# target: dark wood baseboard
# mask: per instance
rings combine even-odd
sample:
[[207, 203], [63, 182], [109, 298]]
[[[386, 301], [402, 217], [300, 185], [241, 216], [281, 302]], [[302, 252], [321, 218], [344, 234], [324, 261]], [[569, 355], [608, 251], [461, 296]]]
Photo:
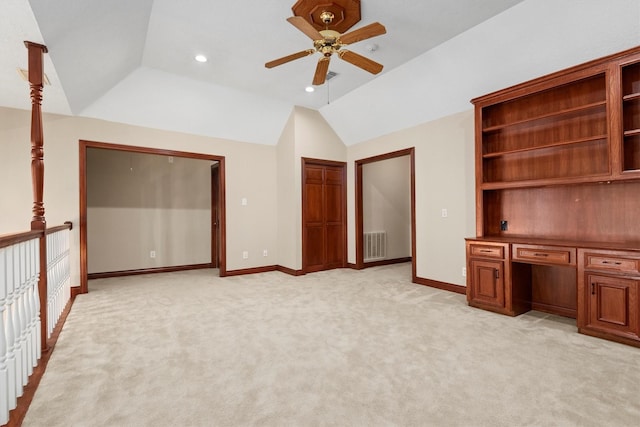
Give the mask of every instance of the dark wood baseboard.
[[304, 271], [302, 270], [296, 270], [292, 269], [282, 266], [279, 265], [276, 267], [277, 271], [290, 275], [294, 276], [298, 276], [305, 275]]
[[235, 270], [231, 270], [226, 272], [226, 276], [235, 276], [260, 273], [275, 271], [277, 270], [277, 266], [273, 265], [271, 266], [267, 266], [251, 268]]
[[556, 315], [576, 319], [577, 317], [577, 309], [573, 308], [562, 307], [536, 302], [531, 302], [531, 309], [534, 310]]
[[272, 265], [270, 266], [266, 266], [234, 270], [226, 271], [225, 277], [228, 276], [237, 276], [244, 275], [261, 273], [274, 271], [278, 271], [289, 275], [296, 276], [300, 276], [305, 274], [303, 270], [296, 270], [286, 267], [278, 265]]
[[82, 294], [82, 291], [80, 286], [74, 286], [70, 288], [70, 295], [71, 299], [74, 299], [77, 295]]
[[359, 270], [359, 269], [357, 265], [358, 264], [352, 263], [348, 263], [347, 266], [347, 268], [358, 270]]
[[75, 297], [72, 286], [72, 292], [71, 297], [61, 315], [52, 333], [51, 337], [47, 342], [47, 349], [41, 353], [41, 357], [31, 376], [29, 377], [27, 385], [24, 387], [22, 396], [17, 399], [17, 404], [16, 408], [10, 411], [8, 423], [4, 426], [11, 427], [20, 427], [24, 419], [47, 366], [65, 322], [71, 310]]
[[435, 288], [452, 292], [462, 294], [466, 294], [466, 287], [438, 281], [419, 277], [415, 277], [412, 282], [414, 283]]
[[88, 273], [88, 280], [106, 278], [121, 277], [126, 276], [148, 274], [163, 273], [189, 270], [215, 268], [212, 263], [207, 263], [203, 264], [196, 264], [179, 266], [163, 267], [144, 269], [109, 272], [97, 273]]
[[394, 264], [410, 262], [413, 259], [410, 257], [405, 257], [401, 258], [389, 259], [384, 260], [369, 262], [364, 262], [363, 264], [363, 268], [375, 267], [377, 266], [392, 265]]

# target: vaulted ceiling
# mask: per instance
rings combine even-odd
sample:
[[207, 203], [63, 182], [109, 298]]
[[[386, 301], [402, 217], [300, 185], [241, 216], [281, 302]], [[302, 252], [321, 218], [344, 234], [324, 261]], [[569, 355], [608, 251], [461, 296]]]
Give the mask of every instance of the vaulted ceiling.
[[[608, 4], [620, 27], [595, 45], [591, 40], [594, 19], [603, 19], [595, 0], [414, 0], [361, 0], [361, 20], [351, 30], [376, 21], [385, 25], [387, 34], [348, 46], [352, 50], [384, 64], [383, 72], [375, 76], [334, 57], [329, 68], [339, 75], [309, 94], [304, 90], [311, 82], [318, 56], [314, 55], [267, 70], [263, 63], [313, 46], [310, 39], [287, 22], [294, 0], [226, 1], [196, 0], [57, 0], [2, 0], [0, 19], [0, 106], [29, 109], [28, 90], [20, 82], [16, 68], [27, 68], [23, 39], [45, 44], [49, 49], [44, 69], [52, 84], [45, 88], [43, 106], [45, 112], [100, 118], [113, 121], [264, 144], [275, 144], [294, 105], [318, 109], [347, 145], [468, 108], [470, 97], [637, 44], [640, 37], [640, 7], [637, 0], [617, 0]], [[193, 60], [197, 53], [209, 57], [205, 64]]]

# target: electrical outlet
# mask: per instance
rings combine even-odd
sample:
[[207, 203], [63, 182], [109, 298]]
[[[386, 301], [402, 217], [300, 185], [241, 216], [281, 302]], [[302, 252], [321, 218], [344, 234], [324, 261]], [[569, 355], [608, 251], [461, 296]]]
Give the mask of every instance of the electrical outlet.
[[150, 255], [149, 253], [150, 258], [156, 258], [156, 252], [157, 251], [154, 250], [150, 251]]
[[243, 259], [248, 259], [249, 256], [248, 251], [243, 251], [242, 256]]
[[444, 218], [448, 217], [448, 210], [445, 208], [444, 207], [441, 211], [441, 217]]
[[269, 250], [265, 249], [263, 251], [263, 257], [267, 257], [268, 255], [268, 251]]
[[466, 277], [466, 267], [462, 267], [462, 276], [465, 277]]
[[247, 206], [248, 202], [247, 198], [242, 198], [241, 201], [241, 205], [243, 206]]
[[500, 230], [503, 231], [507, 231], [508, 229], [508, 221], [506, 220], [501, 220], [500, 223]]

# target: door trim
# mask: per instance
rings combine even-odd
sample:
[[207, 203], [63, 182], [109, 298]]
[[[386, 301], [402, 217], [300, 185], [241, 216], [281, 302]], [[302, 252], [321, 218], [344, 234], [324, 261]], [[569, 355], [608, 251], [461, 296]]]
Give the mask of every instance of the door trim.
[[412, 273], [412, 280], [416, 281], [417, 277], [416, 266], [416, 219], [415, 208], [416, 204], [415, 199], [415, 147], [387, 153], [355, 161], [355, 199], [356, 241], [356, 260], [355, 269], [363, 269], [375, 265], [375, 263], [364, 263], [364, 246], [363, 205], [363, 165], [367, 164], [399, 157], [410, 156], [410, 183], [411, 215], [411, 251]]
[[214, 268], [219, 268], [220, 264], [220, 208], [219, 204], [220, 194], [220, 162], [211, 165], [211, 263]]
[[343, 255], [342, 268], [347, 267], [347, 253], [348, 249], [347, 240], [347, 186], [346, 175], [347, 163], [343, 162], [302, 157], [301, 162], [302, 210], [301, 226], [302, 240], [302, 246], [301, 250], [302, 260], [302, 274], [307, 274], [306, 253], [307, 242], [305, 230], [305, 220], [307, 216], [307, 211], [306, 206], [307, 196], [305, 186], [306, 170], [306, 166], [311, 165], [339, 167], [342, 169], [342, 211], [341, 213], [343, 220], [342, 234], [343, 238]]
[[220, 250], [219, 257], [220, 261], [219, 270], [220, 277], [226, 276], [226, 253], [225, 182], [225, 157], [221, 156], [163, 149], [152, 148], [83, 140], [79, 140], [79, 175], [80, 241], [80, 293], [88, 293], [88, 287], [87, 218], [87, 170], [86, 157], [88, 148], [95, 148], [147, 154], [152, 154], [215, 161], [219, 162], [220, 180], [220, 187], [218, 203], [220, 227]]

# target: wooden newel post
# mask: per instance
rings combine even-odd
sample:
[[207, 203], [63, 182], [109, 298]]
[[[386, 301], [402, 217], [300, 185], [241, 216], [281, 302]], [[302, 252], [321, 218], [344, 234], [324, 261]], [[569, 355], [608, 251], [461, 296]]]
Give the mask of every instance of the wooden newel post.
[[32, 42], [24, 41], [28, 51], [28, 74], [30, 86], [30, 94], [32, 106], [31, 125], [31, 162], [33, 197], [33, 202], [31, 226], [31, 230], [38, 230], [43, 232], [40, 238], [40, 273], [38, 287], [40, 311], [42, 352], [46, 350], [47, 332], [47, 289], [46, 228], [45, 210], [43, 200], [44, 178], [44, 145], [41, 104], [44, 80], [43, 57], [47, 50], [46, 46]]
[[43, 200], [44, 167], [43, 133], [41, 104], [44, 79], [43, 62], [43, 54], [47, 52], [46, 46], [26, 41], [25, 44], [28, 50], [28, 74], [30, 86], [30, 93], [32, 105], [31, 126], [31, 161], [33, 192], [33, 215], [31, 223], [31, 230], [37, 230], [44, 229], [45, 222], [45, 212]]

